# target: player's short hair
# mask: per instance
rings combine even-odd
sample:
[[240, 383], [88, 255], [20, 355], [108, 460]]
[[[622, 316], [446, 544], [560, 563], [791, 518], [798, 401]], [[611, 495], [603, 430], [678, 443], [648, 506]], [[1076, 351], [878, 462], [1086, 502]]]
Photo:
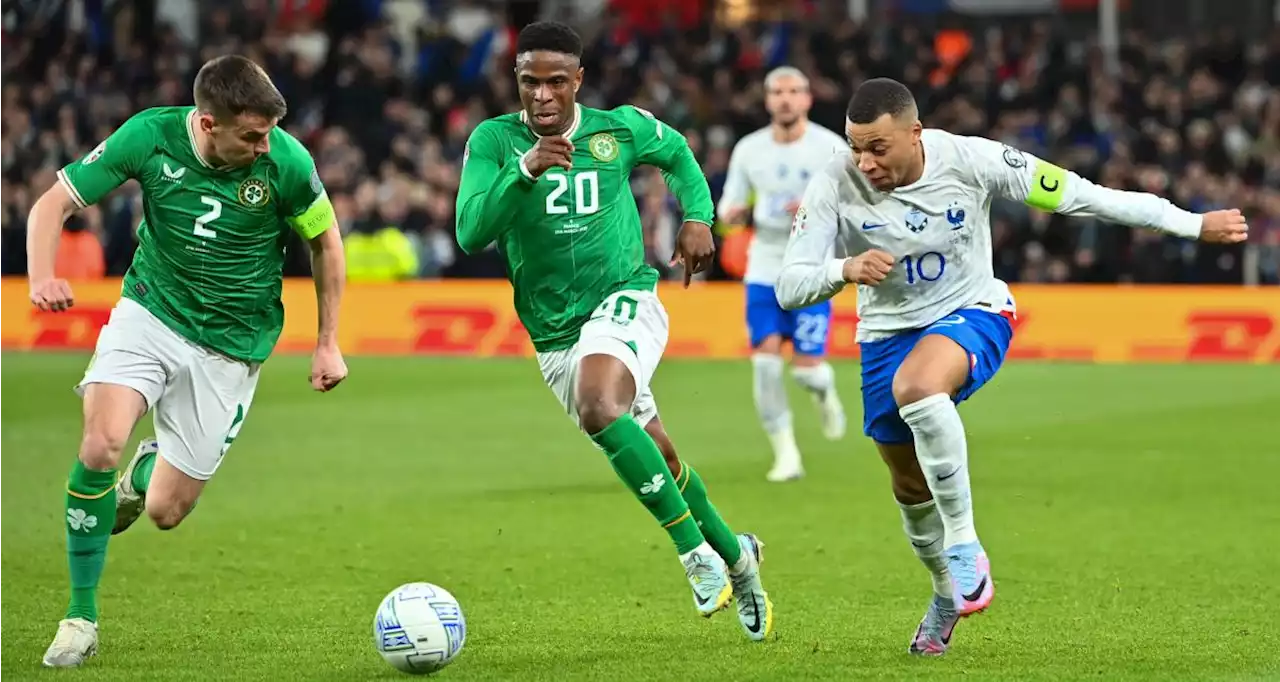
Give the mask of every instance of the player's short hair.
[[555, 52], [572, 56], [580, 59], [583, 53], [583, 46], [582, 39], [576, 31], [566, 24], [554, 21], [541, 21], [530, 24], [520, 31], [517, 39], [516, 54], [521, 54], [532, 51], [544, 51]]
[[230, 120], [243, 113], [255, 114], [270, 119], [283, 118], [288, 111], [285, 99], [264, 70], [250, 59], [237, 55], [225, 55], [206, 62], [197, 73], [194, 83], [194, 99], [198, 110], [212, 115], [219, 121]]
[[916, 101], [909, 88], [898, 81], [888, 78], [873, 78], [864, 82], [856, 89], [849, 102], [846, 113], [849, 121], [855, 124], [870, 124], [886, 114], [896, 118], [908, 113], [916, 115]]
[[771, 89], [781, 78], [796, 78], [807, 88], [809, 85], [809, 80], [805, 74], [798, 68], [790, 66], [780, 66], [767, 73], [764, 80], [765, 89]]

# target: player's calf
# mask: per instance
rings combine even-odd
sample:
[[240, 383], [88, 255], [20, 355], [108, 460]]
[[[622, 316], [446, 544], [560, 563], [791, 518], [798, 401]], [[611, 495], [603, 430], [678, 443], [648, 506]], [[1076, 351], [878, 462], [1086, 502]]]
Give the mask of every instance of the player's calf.
[[834, 369], [819, 356], [798, 354], [793, 361], [792, 375], [796, 382], [808, 392], [819, 409], [823, 433], [828, 440], [839, 440], [844, 437], [847, 425], [844, 408], [835, 385]]
[[[585, 356], [579, 365], [575, 400], [580, 426], [607, 455], [616, 474], [661, 525], [673, 541], [693, 591], [698, 612], [707, 617], [728, 606], [732, 596], [724, 561], [707, 542], [688, 504], [683, 497], [663, 454], [651, 436], [631, 414], [630, 407], [634, 400], [636, 382], [631, 370], [620, 358], [605, 354], [593, 354]], [[620, 342], [619, 355], [629, 352], [629, 348]]]
[[801, 478], [803, 474], [802, 458], [795, 439], [792, 427], [792, 416], [789, 408], [784, 377], [785, 362], [778, 352], [768, 350], [779, 346], [781, 342], [771, 343], [779, 337], [772, 336], [765, 340], [752, 356], [753, 376], [753, 397], [758, 416], [770, 442], [774, 453], [774, 463], [767, 476], [768, 480], [778, 482]]
[[146, 513], [160, 530], [168, 530], [177, 527], [189, 514], [198, 500], [206, 481], [196, 479], [180, 471], [162, 458], [157, 458], [146, 497]]

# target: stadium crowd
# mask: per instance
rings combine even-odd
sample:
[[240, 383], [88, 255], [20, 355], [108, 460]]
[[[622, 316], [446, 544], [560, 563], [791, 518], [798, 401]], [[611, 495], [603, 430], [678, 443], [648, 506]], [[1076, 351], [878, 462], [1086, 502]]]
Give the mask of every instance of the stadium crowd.
[[[1246, 264], [1242, 248], [1197, 245], [1158, 235], [1032, 212], [1004, 202], [993, 207], [997, 275], [1011, 282], [1241, 282], [1248, 266], [1266, 283], [1280, 283], [1280, 29], [1262, 43], [1246, 43], [1225, 32], [1159, 42], [1134, 31], [1124, 33], [1119, 74], [1109, 75], [1095, 40], [1046, 19], [985, 25], [965, 33], [927, 29], [912, 21], [860, 26], [841, 16], [845, 2], [796, 2], [783, 20], [729, 26], [685, 11], [678, 16], [635, 10], [637, 2], [609, 0], [614, 8], [582, 24], [589, 49], [581, 103], [599, 107], [637, 103], [686, 133], [717, 197], [733, 142], [766, 122], [761, 81], [768, 68], [788, 62], [812, 78], [813, 120], [841, 132], [846, 97], [862, 78], [888, 75], [913, 86], [927, 124], [994, 138], [1062, 163], [1105, 185], [1160, 193], [1195, 211], [1238, 206], [1248, 214], [1256, 263]], [[57, 168], [84, 153], [139, 108], [190, 103], [190, 82], [204, 60], [229, 51], [245, 53], [266, 67], [290, 105], [283, 126], [310, 146], [352, 248], [399, 256], [375, 269], [390, 277], [502, 277], [497, 255], [463, 256], [454, 243], [453, 205], [464, 141], [481, 119], [519, 108], [511, 67], [517, 18], [501, 3], [419, 0], [185, 3], [194, 16], [154, 15], [155, 2], [81, 3], [7, 3], [3, 47], [3, 246], [3, 274], [25, 273], [25, 219], [32, 202], [54, 181]], [[127, 186], [68, 224], [58, 266], [65, 273], [86, 277], [120, 275], [129, 265], [142, 208], [136, 188]], [[656, 172], [645, 170], [633, 178], [653, 263], [662, 269], [670, 252], [679, 214]], [[307, 273], [306, 249], [292, 249], [287, 274]]]

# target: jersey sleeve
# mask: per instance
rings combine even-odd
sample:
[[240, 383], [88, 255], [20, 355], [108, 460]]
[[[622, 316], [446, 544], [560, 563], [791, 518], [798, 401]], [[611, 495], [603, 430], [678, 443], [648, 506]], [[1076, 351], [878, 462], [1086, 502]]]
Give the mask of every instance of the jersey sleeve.
[[749, 178], [745, 167], [748, 154], [745, 150], [746, 145], [744, 140], [736, 144], [730, 156], [724, 187], [717, 208], [717, 216], [722, 220], [727, 220], [731, 212], [747, 206], [749, 202], [751, 188]]
[[96, 203], [125, 182], [138, 176], [145, 161], [155, 146], [154, 133], [144, 114], [137, 114], [126, 121], [89, 153], [59, 170], [57, 176], [77, 205], [82, 208]]
[[282, 206], [286, 223], [304, 239], [311, 240], [328, 230], [336, 222], [336, 214], [316, 168], [314, 160], [299, 140], [281, 131], [282, 136], [280, 144], [284, 147], [279, 179]]
[[1094, 217], [1110, 222], [1135, 227], [1145, 227], [1187, 238], [1198, 238], [1201, 228], [1201, 216], [1181, 209], [1162, 197], [1147, 193], [1118, 190], [1097, 185], [1073, 172], [1038, 158], [1027, 152], [981, 137], [960, 137], [960, 167], [973, 170], [975, 182], [993, 194], [1045, 211], [1071, 216]]
[[833, 166], [828, 166], [827, 170], [812, 179], [807, 187], [800, 206], [796, 213], [775, 289], [779, 305], [786, 310], [800, 309], [829, 299], [845, 288], [843, 269], [845, 258], [835, 258], [839, 229], [838, 194], [835, 179], [832, 174]]
[[707, 181], [684, 136], [646, 111], [634, 106], [627, 105], [617, 109], [633, 135], [637, 165], [644, 164], [655, 166], [661, 171], [667, 185], [678, 201], [684, 214], [683, 220], [704, 223], [712, 226], [715, 216], [715, 209]]
[[535, 187], [535, 181], [525, 166], [523, 155], [517, 156], [518, 150], [513, 147], [502, 148], [497, 130], [486, 122], [476, 128], [467, 141], [463, 157], [461, 177], [455, 207], [456, 238], [461, 249], [468, 254], [475, 254], [485, 249], [509, 228], [522, 199], [529, 196]]

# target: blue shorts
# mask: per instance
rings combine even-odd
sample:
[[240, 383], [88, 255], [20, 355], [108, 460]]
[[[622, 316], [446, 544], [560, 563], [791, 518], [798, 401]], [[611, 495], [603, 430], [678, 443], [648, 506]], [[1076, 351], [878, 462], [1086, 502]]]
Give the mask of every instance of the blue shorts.
[[994, 377], [1004, 359], [1012, 337], [1012, 325], [1006, 316], [968, 307], [925, 328], [904, 332], [889, 338], [871, 342], [860, 343], [862, 388], [864, 415], [864, 433], [877, 442], [887, 444], [913, 443], [913, 433], [900, 416], [892, 388], [895, 373], [919, 339], [930, 334], [939, 334], [951, 339], [967, 351], [971, 367], [968, 379], [954, 398], [955, 403], [963, 402]]
[[762, 284], [746, 283], [746, 320], [752, 348], [756, 348], [769, 336], [778, 335], [792, 342], [794, 352], [801, 355], [820, 356], [825, 354], [832, 312], [832, 304], [830, 300], [795, 311], [784, 310], [777, 301], [774, 287]]

